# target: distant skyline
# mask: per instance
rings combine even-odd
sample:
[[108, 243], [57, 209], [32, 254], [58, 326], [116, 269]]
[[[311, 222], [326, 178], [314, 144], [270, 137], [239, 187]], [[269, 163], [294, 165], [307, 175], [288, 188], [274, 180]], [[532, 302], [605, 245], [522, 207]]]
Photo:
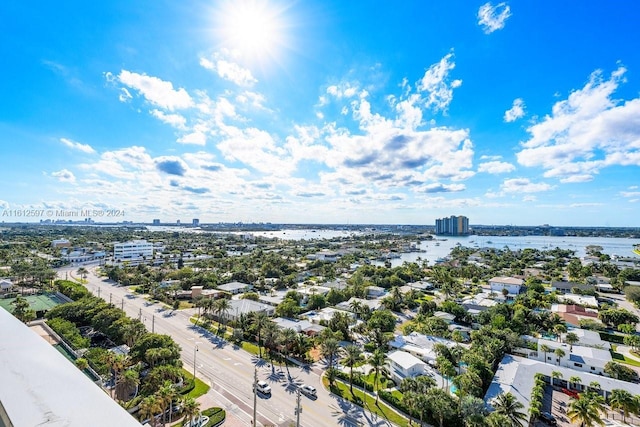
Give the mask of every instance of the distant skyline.
[[[0, 7], [3, 28], [0, 115], [2, 158], [0, 222], [70, 219], [45, 212], [124, 212], [116, 218], [91, 217], [97, 221], [171, 221], [304, 223], [433, 224], [436, 218], [464, 214], [473, 225], [640, 226], [640, 56], [638, 52], [640, 4], [585, 0], [580, 3], [536, 2], [402, 1], [160, 1], [137, 3], [116, 1], [44, 3], [4, 2]], [[20, 217], [23, 209], [34, 209], [40, 217]]]

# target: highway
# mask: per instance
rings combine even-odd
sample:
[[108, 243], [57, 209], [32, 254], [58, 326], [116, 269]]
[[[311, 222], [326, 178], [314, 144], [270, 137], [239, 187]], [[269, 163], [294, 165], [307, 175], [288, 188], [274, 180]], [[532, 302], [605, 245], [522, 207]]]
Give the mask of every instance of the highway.
[[[392, 426], [389, 422], [331, 394], [322, 387], [318, 368], [305, 370], [301, 368], [273, 366], [267, 361], [251, 354], [199, 327], [195, 327], [189, 320], [195, 309], [173, 311], [158, 303], [154, 304], [107, 279], [97, 277], [94, 268], [89, 268], [86, 287], [94, 294], [122, 309], [131, 317], [141, 319], [148, 330], [171, 336], [182, 347], [182, 359], [185, 369], [193, 371], [194, 359], [196, 364], [196, 376], [212, 386], [212, 391], [219, 399], [219, 405], [230, 411], [250, 425], [253, 412], [253, 376], [256, 368], [259, 380], [264, 380], [270, 384], [272, 392], [270, 397], [261, 396], [257, 397], [257, 411], [258, 425], [271, 425], [286, 426], [295, 425], [296, 390], [299, 385], [312, 384], [317, 390], [318, 397], [314, 401], [302, 394], [300, 424], [305, 427], [326, 426]], [[76, 274], [77, 267], [68, 267], [58, 270], [59, 277]]]

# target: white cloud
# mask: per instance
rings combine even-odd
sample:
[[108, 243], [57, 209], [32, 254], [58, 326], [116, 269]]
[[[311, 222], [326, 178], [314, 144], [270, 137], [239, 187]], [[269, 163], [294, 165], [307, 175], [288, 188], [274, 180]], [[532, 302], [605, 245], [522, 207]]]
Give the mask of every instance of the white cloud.
[[95, 151], [90, 145], [77, 142], [71, 140], [66, 138], [60, 138], [60, 142], [61, 142], [66, 146], [75, 150], [81, 151], [88, 154], [92, 154], [96, 152]]
[[216, 72], [219, 77], [232, 82], [239, 86], [246, 87], [253, 86], [258, 80], [252, 75], [251, 71], [228, 59], [231, 54], [227, 51], [221, 51], [213, 54], [212, 60], [202, 57], [200, 59], [200, 65], [206, 69]]
[[118, 97], [121, 102], [128, 102], [133, 98], [130, 92], [125, 88], [121, 88], [121, 92]]
[[537, 201], [537, 197], [533, 195], [527, 195], [522, 198], [523, 202], [533, 202]]
[[510, 8], [505, 1], [494, 6], [489, 2], [480, 7], [477, 13], [478, 23], [486, 34], [489, 34], [497, 30], [504, 28], [506, 20], [511, 16]]
[[503, 192], [508, 193], [532, 193], [548, 191], [554, 188], [554, 186], [543, 182], [537, 183], [532, 183], [529, 179], [523, 178], [515, 178], [513, 179], [507, 179], [502, 183], [501, 188]]
[[507, 173], [511, 172], [515, 170], [515, 166], [510, 163], [506, 162], [496, 161], [492, 161], [488, 162], [482, 163], [478, 165], [478, 172], [483, 172], [491, 174], [496, 174]]
[[75, 183], [76, 179], [73, 173], [70, 171], [66, 169], [62, 169], [62, 170], [50, 173], [52, 174], [50, 175], [56, 178], [60, 181], [63, 182]]
[[522, 98], [518, 98], [513, 101], [512, 107], [504, 113], [504, 122], [512, 122], [525, 116], [525, 110], [526, 106]]
[[131, 88], [136, 90], [143, 95], [146, 100], [152, 104], [171, 111], [187, 108], [193, 106], [193, 100], [184, 88], [174, 89], [172, 83], [156, 77], [135, 73], [123, 69], [117, 77], [121, 83]]
[[170, 125], [175, 128], [182, 130], [186, 129], [186, 118], [179, 114], [168, 114], [156, 109], [154, 109], [149, 112], [154, 116], [163, 122]]
[[449, 72], [455, 68], [455, 62], [453, 62], [453, 53], [449, 53], [442, 58], [439, 62], [430, 66], [426, 71], [421, 80], [417, 82], [416, 87], [419, 93], [426, 94], [426, 98], [424, 102], [425, 107], [432, 108], [436, 111], [441, 110], [446, 110], [453, 98], [453, 89], [460, 87], [463, 80], [454, 80], [449, 83]]
[[640, 191], [623, 191], [619, 193], [621, 194], [620, 195], [626, 198], [633, 198], [640, 197]]
[[544, 176], [557, 178], [564, 182], [584, 182], [589, 180], [602, 169], [609, 166], [640, 166], [640, 98], [623, 101], [613, 99], [613, 94], [624, 79], [625, 68], [619, 67], [606, 81], [600, 71], [594, 72], [584, 87], [571, 93], [566, 100], [559, 101], [554, 104], [551, 115], [545, 116], [543, 120], [528, 127], [530, 139], [522, 143], [523, 149], [516, 154], [519, 164], [529, 167], [542, 167], [545, 171]]

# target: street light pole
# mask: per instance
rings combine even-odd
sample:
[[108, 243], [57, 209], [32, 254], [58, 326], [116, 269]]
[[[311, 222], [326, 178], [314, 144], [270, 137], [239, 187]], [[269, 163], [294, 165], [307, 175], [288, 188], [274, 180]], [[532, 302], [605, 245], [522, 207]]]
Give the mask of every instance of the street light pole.
[[254, 396], [253, 409], [253, 426], [256, 427], [257, 425], [256, 411], [257, 399], [257, 383], [258, 379], [257, 372], [257, 367], [258, 366], [254, 367], [254, 375], [253, 392]]
[[155, 315], [152, 315], [152, 333], [154, 333], [155, 325]]
[[194, 359], [193, 366], [194, 364], [193, 371], [193, 376], [194, 384], [195, 386], [196, 376], [196, 357], [198, 350], [199, 352], [198, 346], [199, 345], [195, 344], [194, 349]]
[[300, 420], [301, 404], [300, 406], [301, 400], [301, 395], [300, 388], [298, 388], [297, 391], [297, 397], [296, 416], [296, 427], [300, 427]]

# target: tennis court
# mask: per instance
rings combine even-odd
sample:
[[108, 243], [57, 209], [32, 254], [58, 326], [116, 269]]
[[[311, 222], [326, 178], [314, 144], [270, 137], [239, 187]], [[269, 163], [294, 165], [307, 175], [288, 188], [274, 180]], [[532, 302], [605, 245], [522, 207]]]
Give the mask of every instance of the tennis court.
[[[36, 312], [45, 312], [58, 305], [67, 302], [55, 294], [43, 294], [39, 295], [32, 295], [23, 297], [29, 304], [32, 310]], [[15, 298], [11, 298], [7, 299], [0, 299], [0, 306], [10, 312], [12, 312], [14, 307], [13, 308], [12, 302], [15, 301]]]

